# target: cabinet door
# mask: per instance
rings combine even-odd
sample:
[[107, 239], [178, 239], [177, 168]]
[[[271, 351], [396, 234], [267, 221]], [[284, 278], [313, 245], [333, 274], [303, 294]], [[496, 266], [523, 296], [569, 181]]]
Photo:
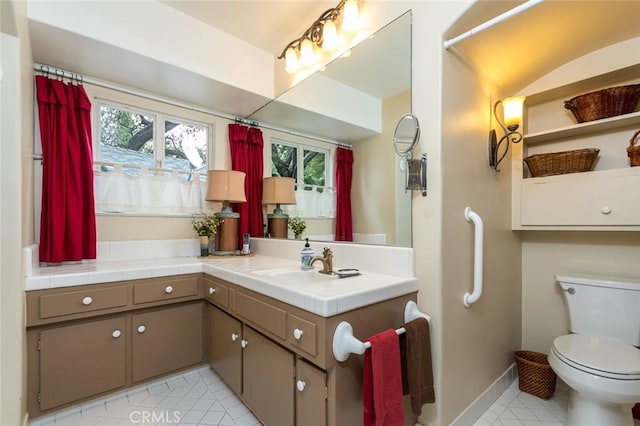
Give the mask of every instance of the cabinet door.
[[296, 425], [315, 426], [326, 426], [326, 373], [299, 358], [296, 362]]
[[126, 382], [125, 371], [125, 317], [109, 319], [45, 330], [40, 333], [40, 407], [41, 411], [124, 386]]
[[236, 394], [240, 395], [242, 391], [242, 351], [241, 346], [242, 326], [239, 321], [217, 308], [209, 304], [207, 307], [207, 342], [208, 362], [213, 369]]
[[132, 381], [137, 382], [181, 368], [201, 362], [203, 358], [203, 324], [202, 303], [198, 303], [169, 308], [133, 315], [132, 320], [133, 329], [132, 348]]
[[294, 359], [293, 354], [279, 346], [249, 327], [245, 325], [243, 331], [243, 396], [247, 404], [266, 425], [293, 426], [294, 422]]

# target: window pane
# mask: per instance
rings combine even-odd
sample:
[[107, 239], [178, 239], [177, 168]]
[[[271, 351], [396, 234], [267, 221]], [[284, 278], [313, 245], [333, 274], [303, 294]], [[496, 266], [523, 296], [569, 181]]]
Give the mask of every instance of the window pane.
[[297, 149], [298, 148], [282, 144], [272, 143], [272, 176], [292, 177], [297, 180]]
[[154, 166], [153, 137], [154, 117], [105, 105], [100, 105], [100, 160], [106, 162], [151, 166]]
[[[303, 149], [304, 161], [304, 183], [310, 185], [325, 186], [326, 166], [325, 153]], [[318, 192], [322, 192], [320, 188]]]
[[207, 149], [208, 133], [206, 127], [166, 120], [165, 123], [165, 133], [164, 137], [165, 145], [165, 161], [164, 168], [171, 169], [196, 171], [201, 172], [206, 172], [207, 168]]

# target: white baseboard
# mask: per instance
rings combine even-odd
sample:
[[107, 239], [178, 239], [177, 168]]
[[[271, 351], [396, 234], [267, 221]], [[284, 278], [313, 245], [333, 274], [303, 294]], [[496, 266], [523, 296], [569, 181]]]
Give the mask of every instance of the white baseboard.
[[473, 425], [502, 394], [518, 377], [517, 367], [514, 363], [497, 379], [452, 422], [450, 426], [468, 426]]

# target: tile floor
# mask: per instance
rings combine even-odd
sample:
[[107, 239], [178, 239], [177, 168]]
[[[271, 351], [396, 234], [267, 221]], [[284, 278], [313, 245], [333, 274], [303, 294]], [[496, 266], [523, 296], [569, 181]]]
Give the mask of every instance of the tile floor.
[[[30, 426], [81, 426], [104, 425], [198, 425], [243, 426], [262, 425], [259, 421], [208, 366], [203, 366], [175, 376], [102, 399], [45, 416], [30, 422]], [[546, 401], [519, 390], [517, 379], [472, 426], [563, 426], [566, 418], [568, 394], [566, 385], [559, 381], [554, 396]], [[640, 422], [636, 421], [635, 426], [640, 426]]]
[[201, 425], [246, 426], [262, 425], [259, 421], [208, 366], [202, 366], [190, 371], [139, 387], [79, 406], [64, 410], [52, 415], [42, 417], [30, 422], [30, 426], [64, 426], [123, 425]]

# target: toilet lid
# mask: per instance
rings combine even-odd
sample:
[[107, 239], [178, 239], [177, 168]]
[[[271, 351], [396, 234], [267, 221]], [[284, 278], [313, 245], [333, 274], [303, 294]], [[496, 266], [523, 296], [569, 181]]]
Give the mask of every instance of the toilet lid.
[[553, 350], [564, 359], [577, 368], [597, 375], [624, 380], [640, 380], [640, 350], [628, 344], [613, 340], [599, 337], [575, 334], [557, 337], [553, 343]]

